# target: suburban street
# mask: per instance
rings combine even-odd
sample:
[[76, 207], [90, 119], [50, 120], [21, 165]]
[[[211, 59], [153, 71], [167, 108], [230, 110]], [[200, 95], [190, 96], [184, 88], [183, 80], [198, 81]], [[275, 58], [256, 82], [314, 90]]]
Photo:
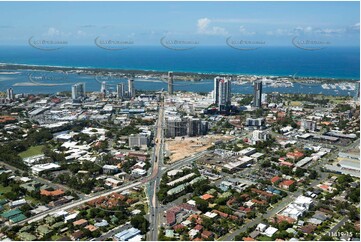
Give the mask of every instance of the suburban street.
[[[34, 176], [30, 178], [40, 183], [43, 183], [49, 186], [53, 186], [57, 188], [62, 189], [65, 191], [71, 191], [77, 194], [81, 199], [85, 197], [85, 194], [79, 191], [77, 191], [66, 186], [61, 184], [55, 183], [41, 177], [35, 176]], [[24, 171], [20, 169], [3, 162], [0, 161], [0, 165], [6, 167], [4, 168], [16, 171], [17, 170], [21, 172], [25, 172]]]
[[338, 230], [341, 227], [347, 222], [349, 218], [347, 217], [349, 216], [346, 216], [344, 217], [334, 226], [326, 233], [325, 234], [329, 236], [335, 236], [335, 234]]
[[[221, 240], [226, 241], [231, 241], [239, 234], [246, 231], [247, 229], [256, 225], [262, 222], [263, 219], [268, 219], [273, 216], [279, 212], [283, 209], [290, 203], [303, 193], [303, 189], [298, 189], [297, 191], [293, 192], [287, 192], [290, 194], [280, 202], [274, 207], [268, 211], [267, 212], [266, 214], [260, 215], [254, 219], [250, 222], [247, 223], [240, 228], [230, 233], [223, 237], [222, 238]], [[311, 182], [309, 186], [314, 187], [323, 181], [327, 179], [328, 175], [328, 173], [319, 171], [321, 166], [323, 165], [319, 163], [313, 168], [319, 173], [320, 177]]]
[[37, 215], [36, 215], [17, 223], [12, 224], [15, 225], [21, 225], [26, 223], [30, 223], [38, 221], [44, 218], [50, 214], [53, 214], [63, 210], [67, 210], [81, 205], [87, 202], [100, 197], [109, 195], [115, 192], [121, 192], [128, 189], [141, 185], [142, 185], [142, 182], [138, 181], [133, 181], [132, 183], [123, 185], [107, 191], [106, 192], [102, 192], [88, 197], [89, 198], [84, 198], [67, 204], [51, 209]]

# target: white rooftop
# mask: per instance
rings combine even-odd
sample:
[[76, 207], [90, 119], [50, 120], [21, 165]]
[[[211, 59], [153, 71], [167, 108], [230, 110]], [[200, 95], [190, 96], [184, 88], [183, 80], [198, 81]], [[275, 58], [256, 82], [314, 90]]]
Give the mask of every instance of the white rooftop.
[[264, 233], [266, 236], [271, 237], [278, 231], [278, 229], [271, 226], [267, 228]]

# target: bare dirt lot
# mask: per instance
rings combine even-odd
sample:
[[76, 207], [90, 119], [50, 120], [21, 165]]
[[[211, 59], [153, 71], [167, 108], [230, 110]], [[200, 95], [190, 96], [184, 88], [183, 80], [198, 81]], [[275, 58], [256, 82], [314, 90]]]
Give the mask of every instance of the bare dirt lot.
[[226, 141], [232, 139], [232, 136], [218, 135], [211, 135], [213, 136], [191, 137], [184, 137], [184, 139], [181, 137], [177, 137], [174, 139], [167, 139], [165, 144], [166, 148], [170, 155], [170, 163], [182, 159], [191, 155], [195, 153], [203, 151], [212, 146], [212, 143], [216, 141]]

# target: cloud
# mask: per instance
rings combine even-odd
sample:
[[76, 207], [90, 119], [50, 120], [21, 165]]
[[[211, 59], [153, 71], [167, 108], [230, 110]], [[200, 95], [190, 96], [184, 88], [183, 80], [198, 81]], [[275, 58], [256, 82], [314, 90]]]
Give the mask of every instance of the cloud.
[[278, 29], [269, 31], [266, 32], [267, 35], [283, 36], [288, 36], [295, 35], [295, 34], [294, 30], [287, 29], [283, 29], [279, 28]]
[[351, 27], [355, 28], [353, 29], [357, 29], [360, 30], [360, 23], [357, 23]]
[[266, 32], [267, 35], [280, 36], [286, 36], [307, 35], [313, 35], [334, 36], [338, 36], [343, 34], [352, 32], [359, 31], [359, 24], [355, 24], [355, 25], [347, 27], [331, 28], [332, 27], [326, 28], [317, 28], [309, 26], [305, 27], [298, 26], [298, 27], [291, 29], [285, 29], [279, 28], [275, 30], [271, 30]]
[[87, 37], [90, 35], [84, 31], [80, 29], [69, 32], [64, 32], [54, 27], [49, 27], [47, 31], [41, 35], [45, 38], [69, 38], [74, 37], [77, 39]]
[[199, 32], [203, 32], [207, 31], [208, 27], [211, 22], [211, 20], [207, 18], [201, 18], [203, 19], [199, 19], [197, 23], [198, 30]]
[[277, 24], [284, 24], [284, 22], [274, 21], [274, 19], [270, 19], [252, 18], [219, 18], [217, 19], [212, 19], [212, 22], [216, 23], [220, 23], [239, 24]]
[[202, 18], [197, 20], [197, 32], [201, 34], [214, 35], [227, 35], [228, 33], [224, 28], [216, 26], [210, 26], [210, 25], [212, 21], [208, 18]]
[[245, 27], [244, 26], [240, 26], [239, 29], [240, 33], [243, 35], [254, 35], [257, 33], [255, 32], [251, 32], [247, 31]]
[[81, 28], [93, 28], [97, 26], [93, 25], [89, 25], [91, 24], [87, 25], [83, 25], [79, 27]]
[[349, 33], [350, 32], [354, 32], [359, 33], [360, 31], [360, 23], [357, 23], [351, 26], [347, 29]]
[[76, 31], [76, 37], [79, 38], [88, 36], [89, 35], [85, 32], [81, 30], [77, 30], [79, 31]]
[[49, 37], [55, 36], [59, 36], [61, 34], [60, 30], [57, 29], [53, 27], [50, 27], [46, 33], [44, 34], [47, 36], [51, 36]]

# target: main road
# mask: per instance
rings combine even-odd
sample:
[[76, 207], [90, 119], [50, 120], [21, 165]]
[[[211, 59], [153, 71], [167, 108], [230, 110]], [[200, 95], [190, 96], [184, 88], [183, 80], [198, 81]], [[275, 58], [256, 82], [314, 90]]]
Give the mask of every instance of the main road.
[[157, 198], [157, 189], [159, 186], [161, 176], [159, 174], [160, 168], [161, 170], [163, 166], [164, 148], [164, 104], [162, 100], [159, 109], [158, 119], [157, 121], [155, 133], [156, 137], [155, 138], [156, 142], [155, 143], [154, 153], [152, 157], [153, 168], [150, 176], [148, 180], [148, 191], [149, 207], [150, 205], [149, 212], [150, 229], [149, 236], [149, 240], [157, 241], [158, 235], [159, 220], [158, 211], [158, 207], [159, 202]]
[[149, 213], [150, 231], [148, 235], [148, 239], [152, 241], [158, 241], [158, 234], [160, 227], [160, 221], [161, 211], [160, 204], [157, 197], [157, 192], [159, 188], [162, 175], [167, 171], [181, 167], [194, 161], [210, 151], [203, 151], [168, 165], [164, 164], [164, 103], [162, 102], [159, 107], [159, 112], [158, 119], [156, 124], [155, 137], [155, 145], [154, 152], [152, 156], [152, 163], [153, 165], [151, 175], [144, 181], [148, 182], [146, 187], [149, 204]]

